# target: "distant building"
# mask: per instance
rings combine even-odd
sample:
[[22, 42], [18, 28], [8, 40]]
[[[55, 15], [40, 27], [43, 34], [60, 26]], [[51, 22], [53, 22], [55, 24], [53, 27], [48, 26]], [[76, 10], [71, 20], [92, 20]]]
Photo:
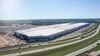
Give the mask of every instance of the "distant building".
[[27, 42], [41, 42], [55, 39], [60, 37], [71, 33], [85, 27], [91, 24], [87, 23], [65, 23], [63, 24], [58, 24], [47, 26], [45, 26], [33, 28], [28, 29], [18, 30], [15, 32], [15, 36], [21, 39], [26, 41]]

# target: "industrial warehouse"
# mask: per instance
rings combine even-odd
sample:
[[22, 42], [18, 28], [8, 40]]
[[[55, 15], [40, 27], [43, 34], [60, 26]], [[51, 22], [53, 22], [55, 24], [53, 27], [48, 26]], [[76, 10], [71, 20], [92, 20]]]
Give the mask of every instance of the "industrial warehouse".
[[52, 40], [60, 37], [71, 33], [83, 28], [91, 24], [87, 23], [65, 23], [63, 24], [58, 24], [46, 26], [39, 27], [27, 29], [21, 30], [17, 30], [14, 35], [19, 38], [26, 41], [27, 42], [42, 42]]

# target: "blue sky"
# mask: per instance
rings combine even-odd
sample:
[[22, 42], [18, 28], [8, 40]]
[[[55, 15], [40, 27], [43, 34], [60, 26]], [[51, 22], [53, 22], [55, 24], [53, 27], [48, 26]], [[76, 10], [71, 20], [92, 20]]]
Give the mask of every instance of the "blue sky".
[[60, 18], [58, 19], [63, 18], [100, 18], [100, 0], [0, 0], [0, 19], [3, 20], [10, 20], [25, 19], [52, 19], [57, 18], [55, 19]]

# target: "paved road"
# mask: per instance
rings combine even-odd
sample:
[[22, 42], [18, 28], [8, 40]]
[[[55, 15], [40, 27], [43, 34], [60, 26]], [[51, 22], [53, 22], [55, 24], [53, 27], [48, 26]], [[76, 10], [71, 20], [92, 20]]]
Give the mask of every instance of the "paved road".
[[83, 41], [92, 37], [99, 33], [99, 27], [94, 34], [90, 36], [89, 36], [86, 38], [76, 41], [69, 43], [58, 45], [46, 48], [39, 49], [35, 50], [27, 51], [19, 53], [15, 53], [4, 55], [2, 56], [16, 56], [28, 54], [33, 53], [44, 51], [51, 50], [53, 49], [62, 47], [73, 44]]
[[100, 50], [96, 51], [89, 53], [93, 56], [96, 56], [100, 55]]
[[[77, 56], [79, 54], [91, 49], [97, 46], [97, 43], [100, 43], [100, 40], [98, 40], [98, 41], [86, 47], [76, 51], [66, 55], [64, 56]], [[100, 26], [99, 26], [97, 31], [99, 32], [100, 28]]]
[[79, 54], [91, 49], [97, 46], [97, 43], [100, 43], [100, 40], [86, 47], [76, 51], [66, 55], [64, 56], [77, 56]]

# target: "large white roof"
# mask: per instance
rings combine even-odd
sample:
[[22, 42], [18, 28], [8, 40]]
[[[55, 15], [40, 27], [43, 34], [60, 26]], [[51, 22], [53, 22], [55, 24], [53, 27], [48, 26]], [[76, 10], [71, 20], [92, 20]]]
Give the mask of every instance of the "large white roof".
[[89, 23], [73, 23], [75, 24], [71, 23], [66, 23], [62, 24], [59, 24], [47, 26], [39, 27], [27, 29], [15, 31], [21, 34], [23, 34], [29, 36], [46, 36], [54, 34], [59, 32], [63, 32], [62, 31], [71, 29], [84, 25]]

